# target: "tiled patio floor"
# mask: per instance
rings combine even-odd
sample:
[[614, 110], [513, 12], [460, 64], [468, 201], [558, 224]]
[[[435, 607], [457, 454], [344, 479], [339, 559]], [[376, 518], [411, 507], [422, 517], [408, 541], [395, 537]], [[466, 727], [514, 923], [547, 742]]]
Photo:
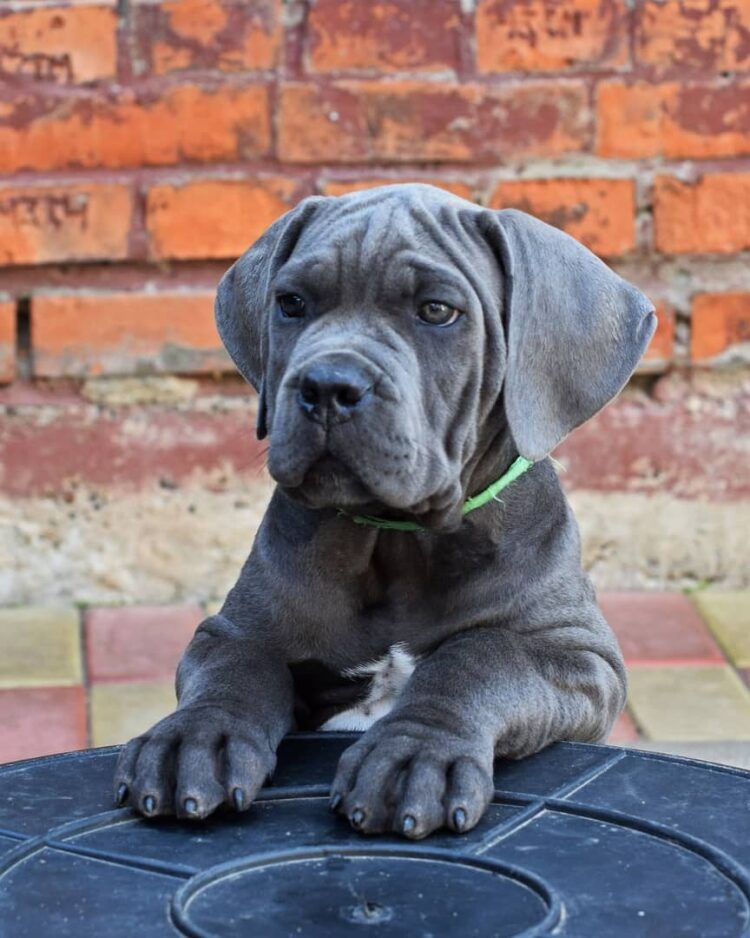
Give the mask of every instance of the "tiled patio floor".
[[[17, 608], [0, 610], [0, 762], [78, 748], [119, 743], [145, 729], [172, 708], [174, 672], [180, 654], [207, 610], [197, 605], [74, 609], [76, 608]], [[612, 593], [600, 595], [600, 602], [621, 643], [631, 673], [628, 709], [618, 722], [610, 740], [616, 744], [656, 747], [742, 763], [750, 750], [750, 592], [703, 592], [687, 596], [677, 593]]]

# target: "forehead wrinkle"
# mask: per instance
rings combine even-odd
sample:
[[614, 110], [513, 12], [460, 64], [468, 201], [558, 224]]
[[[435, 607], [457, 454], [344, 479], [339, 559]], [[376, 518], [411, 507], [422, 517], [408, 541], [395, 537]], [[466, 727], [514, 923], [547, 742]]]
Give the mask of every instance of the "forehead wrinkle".
[[392, 259], [419, 273], [425, 273], [431, 277], [438, 278], [442, 281], [457, 287], [462, 291], [473, 288], [469, 280], [462, 275], [462, 271], [420, 254], [412, 249], [403, 249]]
[[466, 234], [459, 220], [457, 213], [453, 211], [441, 213], [442, 218], [420, 206], [415, 206], [412, 211], [414, 217], [436, 245], [443, 251], [455, 268], [459, 270], [469, 284], [473, 285], [475, 280], [474, 269], [467, 258], [466, 244], [459, 241], [459, 233]]
[[308, 285], [312, 284], [319, 288], [327, 289], [336, 288], [340, 275], [339, 265], [340, 261], [339, 252], [330, 248], [325, 253], [320, 252], [308, 257], [293, 257], [284, 265], [280, 268], [276, 279], [282, 281], [290, 281], [290, 285], [297, 283]]
[[[361, 252], [361, 258], [363, 265], [369, 266], [380, 259], [382, 249], [389, 240], [393, 241], [395, 237], [403, 237], [404, 228], [399, 217], [404, 214], [399, 205], [391, 202], [387, 202], [375, 209], [367, 220], [366, 230], [362, 239]], [[391, 252], [385, 251], [386, 256]]]

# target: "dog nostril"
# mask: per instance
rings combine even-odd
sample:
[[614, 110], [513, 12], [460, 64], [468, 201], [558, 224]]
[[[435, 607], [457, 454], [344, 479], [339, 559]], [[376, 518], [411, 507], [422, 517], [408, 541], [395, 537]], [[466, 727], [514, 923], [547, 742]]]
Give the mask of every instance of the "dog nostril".
[[306, 380], [302, 382], [300, 389], [300, 395], [303, 402], [312, 405], [319, 403], [319, 389], [317, 385], [310, 381]]
[[353, 385], [343, 385], [338, 388], [335, 395], [335, 402], [342, 407], [354, 407], [360, 402], [366, 391], [365, 388]]

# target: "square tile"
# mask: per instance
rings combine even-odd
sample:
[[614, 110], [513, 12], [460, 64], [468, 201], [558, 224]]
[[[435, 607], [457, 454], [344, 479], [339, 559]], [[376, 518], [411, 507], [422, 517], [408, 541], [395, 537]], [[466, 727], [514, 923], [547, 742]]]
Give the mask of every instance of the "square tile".
[[692, 594], [691, 598], [728, 656], [735, 665], [742, 668], [750, 668], [750, 591], [729, 591], [725, 592], [703, 591]]
[[176, 698], [173, 681], [157, 681], [130, 683], [107, 683], [95, 685], [90, 689], [91, 741], [93, 746], [105, 746], [123, 743], [147, 730], [176, 707]]
[[648, 739], [682, 741], [750, 740], [750, 693], [731, 666], [702, 666], [660, 667], [634, 667], [629, 670], [630, 688], [628, 704], [637, 724]]
[[661, 593], [619, 592], [602, 594], [598, 597], [601, 609], [615, 632], [628, 665], [637, 665], [651, 663], [678, 664], [725, 664], [725, 658], [710, 632], [688, 599], [681, 593]]
[[37, 607], [0, 608], [0, 688], [18, 687], [75, 685], [82, 682], [79, 613], [75, 608]]
[[87, 729], [85, 691], [82, 687], [25, 687], [0, 690], [0, 763], [85, 748], [87, 744]]
[[90, 680], [94, 683], [122, 680], [173, 680], [179, 661], [198, 625], [206, 617], [198, 604], [177, 606], [102, 607], [88, 609], [84, 616], [88, 669]]

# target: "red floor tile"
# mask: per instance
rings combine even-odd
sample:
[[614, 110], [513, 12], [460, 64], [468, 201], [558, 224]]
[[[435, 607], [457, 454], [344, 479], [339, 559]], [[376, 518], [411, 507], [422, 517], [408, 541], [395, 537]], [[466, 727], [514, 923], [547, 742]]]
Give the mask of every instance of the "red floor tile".
[[600, 606], [617, 636], [627, 663], [633, 665], [666, 664], [675, 665], [725, 663], [725, 658], [705, 624], [687, 598], [680, 593], [604, 593], [599, 596]]
[[198, 605], [175, 606], [92, 608], [85, 613], [84, 620], [89, 678], [91, 682], [170, 679], [174, 677], [177, 664], [185, 648], [205, 615]]
[[85, 748], [87, 744], [87, 726], [85, 693], [83, 687], [25, 687], [0, 690], [0, 763]]
[[637, 741], [640, 737], [637, 729], [631, 717], [627, 711], [624, 711], [618, 718], [607, 740], [608, 743], [614, 745], [623, 745]]

